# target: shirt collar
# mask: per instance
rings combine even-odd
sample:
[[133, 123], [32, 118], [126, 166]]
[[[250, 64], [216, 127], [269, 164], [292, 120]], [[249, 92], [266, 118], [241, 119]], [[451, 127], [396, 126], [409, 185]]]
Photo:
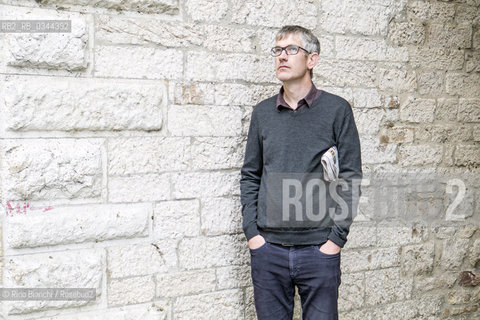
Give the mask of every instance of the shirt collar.
[[[299, 101], [299, 105], [302, 100], [305, 100], [306, 106], [311, 107], [317, 92], [317, 89], [313, 82], [311, 88], [305, 97]], [[292, 108], [288, 105], [283, 96], [284, 90], [283, 86], [282, 86], [279, 93], [277, 97], [276, 104], [277, 111], [280, 111], [281, 107], [283, 107], [291, 109]]]

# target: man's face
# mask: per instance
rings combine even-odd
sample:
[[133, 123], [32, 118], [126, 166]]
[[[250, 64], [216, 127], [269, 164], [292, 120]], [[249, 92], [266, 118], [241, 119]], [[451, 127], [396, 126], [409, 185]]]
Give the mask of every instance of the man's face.
[[[280, 56], [275, 57], [276, 76], [280, 81], [284, 82], [301, 79], [307, 76], [309, 77], [308, 60], [308, 56], [304, 51], [300, 49], [296, 55], [287, 55], [285, 50], [283, 50]], [[302, 47], [302, 44], [298, 37], [293, 34], [291, 34], [286, 37], [276, 42], [276, 46], [283, 47], [290, 45], [297, 45]]]

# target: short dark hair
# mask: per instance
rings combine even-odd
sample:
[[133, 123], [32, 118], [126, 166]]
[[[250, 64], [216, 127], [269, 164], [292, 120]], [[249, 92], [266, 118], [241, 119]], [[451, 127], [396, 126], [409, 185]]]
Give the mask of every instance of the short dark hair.
[[[275, 39], [277, 41], [289, 36], [289, 35], [293, 34], [299, 37], [302, 44], [302, 47], [311, 53], [315, 52], [320, 54], [320, 43], [317, 37], [308, 29], [301, 26], [295, 25], [286, 25], [281, 28], [277, 33]], [[310, 72], [310, 76], [313, 77], [313, 68]]]

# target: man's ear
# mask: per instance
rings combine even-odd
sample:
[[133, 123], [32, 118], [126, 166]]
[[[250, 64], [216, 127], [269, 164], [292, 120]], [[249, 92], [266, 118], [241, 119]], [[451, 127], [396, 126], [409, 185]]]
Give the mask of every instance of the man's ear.
[[318, 53], [314, 52], [309, 55], [308, 58], [307, 64], [309, 69], [313, 69], [316, 65], [318, 63], [319, 57]]

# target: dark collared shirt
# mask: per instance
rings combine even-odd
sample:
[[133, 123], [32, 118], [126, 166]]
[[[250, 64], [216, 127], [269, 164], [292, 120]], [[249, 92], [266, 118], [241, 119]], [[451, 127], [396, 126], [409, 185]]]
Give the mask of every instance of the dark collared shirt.
[[298, 101], [296, 110], [294, 109], [290, 106], [288, 104], [285, 100], [283, 96], [284, 90], [283, 85], [280, 89], [280, 91], [277, 97], [276, 103], [277, 111], [281, 112], [282, 108], [286, 108], [297, 111], [300, 110], [306, 106], [309, 107], [312, 105], [313, 101], [317, 99], [321, 94], [322, 90], [316, 88], [314, 84], [312, 82], [312, 86], [310, 90], [304, 98], [299, 101]]

